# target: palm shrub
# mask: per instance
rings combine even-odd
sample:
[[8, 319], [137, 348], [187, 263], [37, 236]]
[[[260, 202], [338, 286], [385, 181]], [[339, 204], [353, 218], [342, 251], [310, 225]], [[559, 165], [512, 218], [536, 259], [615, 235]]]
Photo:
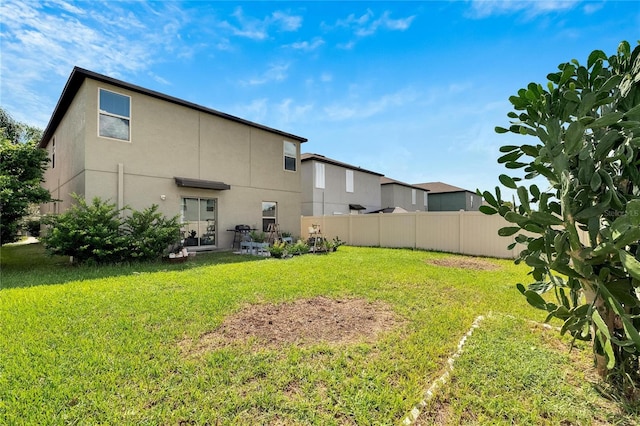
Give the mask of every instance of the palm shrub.
[[[640, 266], [638, 245], [640, 231], [640, 44], [632, 51], [628, 42], [621, 42], [616, 55], [608, 57], [600, 49], [590, 53], [585, 67], [576, 60], [558, 65], [559, 71], [549, 74], [547, 86], [531, 83], [509, 99], [515, 109], [507, 115], [513, 120], [508, 128], [496, 127], [497, 133], [513, 133], [537, 138], [535, 143], [501, 146], [502, 156], [497, 160], [510, 170], [524, 170], [524, 177], [503, 174], [498, 178], [503, 185], [516, 191], [519, 204], [503, 202], [498, 186], [494, 194], [486, 191], [482, 194], [488, 205], [480, 207], [485, 214], [499, 214], [512, 224], [499, 230], [499, 234], [505, 236], [516, 235], [515, 241], [525, 246], [517, 260], [530, 266], [533, 282], [528, 287], [517, 285], [532, 306], [548, 311], [548, 320], [555, 317], [563, 321], [561, 333], [570, 333], [574, 338], [592, 341], [599, 373], [621, 386], [633, 397], [639, 396], [640, 374], [638, 362], [640, 357]], [[543, 178], [549, 183], [548, 190], [533, 184], [525, 185], [524, 181]], [[549, 302], [539, 295], [548, 291], [555, 293], [557, 303]], [[585, 231], [586, 237], [580, 238], [579, 230]]]

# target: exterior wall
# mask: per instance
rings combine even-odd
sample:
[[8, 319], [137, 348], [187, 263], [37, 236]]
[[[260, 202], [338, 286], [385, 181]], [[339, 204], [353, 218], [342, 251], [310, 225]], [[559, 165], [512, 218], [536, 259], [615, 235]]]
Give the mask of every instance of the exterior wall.
[[500, 237], [497, 233], [500, 228], [511, 225], [498, 215], [487, 216], [479, 212], [420, 212], [322, 217], [302, 217], [301, 235], [306, 235], [307, 227], [317, 223], [326, 238], [331, 239], [338, 237], [349, 245], [360, 246], [374, 246], [419, 249], [504, 258], [515, 258], [521, 246], [508, 251], [507, 246], [515, 241], [515, 237]]
[[[195, 197], [217, 199], [217, 247], [231, 247], [233, 232], [226, 232], [239, 224], [247, 224], [261, 229], [263, 201], [278, 202], [278, 222], [282, 230], [299, 230], [301, 210], [300, 141], [288, 140], [297, 146], [297, 171], [284, 171], [283, 150], [283, 136], [142, 94], [85, 78], [82, 89], [76, 96], [71, 110], [66, 114], [73, 117], [84, 110], [83, 132], [74, 139], [74, 146], [85, 155], [72, 161], [71, 168], [84, 170], [77, 175], [84, 178], [83, 194], [89, 199], [96, 196], [139, 210], [157, 203], [162, 213], [168, 216], [180, 215], [182, 197]], [[99, 87], [131, 97], [130, 142], [98, 137], [98, 109]], [[178, 187], [173, 177], [182, 177], [223, 182], [231, 186], [231, 190], [212, 190]], [[65, 118], [56, 134], [78, 125], [78, 120]], [[60, 169], [70, 166], [59, 158]], [[65, 188], [60, 188], [61, 197], [68, 197]]]
[[[370, 211], [380, 209], [381, 191], [378, 175], [367, 173], [353, 169], [354, 192], [346, 192], [346, 168], [335, 165], [314, 160], [309, 160], [302, 163], [303, 172], [304, 198], [302, 210], [304, 215], [312, 215], [319, 216], [323, 215], [350, 214], [349, 204], [359, 204]], [[315, 188], [316, 174], [316, 163], [324, 164], [325, 170], [325, 188]]]
[[53, 140], [55, 140], [55, 168], [51, 162], [45, 173], [43, 187], [49, 191], [54, 199], [59, 201], [43, 205], [40, 209], [42, 214], [48, 214], [66, 210], [73, 204], [70, 194], [76, 193], [82, 196], [85, 192], [85, 175], [84, 171], [85, 153], [84, 141], [87, 130], [86, 95], [88, 86], [84, 85], [79, 89], [78, 95], [71, 104], [47, 147], [50, 160], [53, 156]]
[[480, 206], [482, 203], [482, 198], [476, 194], [466, 191], [462, 192], [439, 193], [429, 194], [429, 211], [456, 211], [460, 210], [473, 211], [478, 211]]
[[[401, 185], [393, 184], [385, 184], [381, 186], [381, 192], [382, 208], [391, 207], [400, 207], [408, 211], [426, 211], [427, 207], [424, 204], [424, 197], [425, 191], [420, 189], [416, 189], [416, 203], [412, 204], [412, 188]], [[430, 195], [428, 201], [431, 202]]]

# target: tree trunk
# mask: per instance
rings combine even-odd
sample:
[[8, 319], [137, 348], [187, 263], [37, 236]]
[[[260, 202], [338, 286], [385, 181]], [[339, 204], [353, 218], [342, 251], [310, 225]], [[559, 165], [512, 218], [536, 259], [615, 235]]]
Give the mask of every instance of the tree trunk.
[[[597, 293], [590, 282], [583, 282], [582, 283], [587, 304], [593, 304], [594, 308], [597, 309], [600, 315], [604, 321], [609, 331], [610, 335], [613, 335], [616, 325], [617, 315], [605, 303], [604, 299], [599, 295]], [[605, 356], [597, 353], [597, 347], [600, 346], [596, 339], [596, 326], [593, 322], [591, 326], [593, 342], [592, 346], [594, 351], [594, 356], [596, 369], [601, 378], [606, 379], [609, 370], [607, 368], [607, 361]]]

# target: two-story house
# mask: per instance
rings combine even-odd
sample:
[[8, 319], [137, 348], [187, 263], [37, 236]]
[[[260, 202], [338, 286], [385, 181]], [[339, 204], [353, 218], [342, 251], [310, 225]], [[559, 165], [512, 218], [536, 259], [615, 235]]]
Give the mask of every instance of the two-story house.
[[306, 216], [315, 216], [345, 214], [357, 214], [379, 209], [381, 200], [381, 190], [379, 180], [382, 174], [345, 163], [317, 154], [306, 153], [301, 155], [302, 183], [303, 187], [302, 204], [302, 214]]
[[399, 207], [409, 212], [422, 211], [427, 211], [430, 200], [429, 190], [385, 177], [381, 177], [380, 180], [382, 205], [386, 208]]
[[483, 201], [482, 197], [471, 191], [441, 182], [428, 182], [424, 183], [415, 184], [415, 186], [429, 191], [429, 211], [457, 211], [461, 210], [470, 211], [478, 211]]
[[180, 215], [187, 231], [194, 231], [198, 247], [231, 247], [235, 225], [244, 224], [264, 230], [271, 223], [279, 223], [280, 229], [294, 232], [300, 228], [301, 194], [300, 147], [307, 139], [83, 69], [75, 67], [71, 74], [42, 137], [40, 147], [47, 150], [51, 158], [44, 185], [58, 201], [41, 207], [42, 213], [64, 212], [72, 203], [71, 193], [76, 193], [88, 200], [97, 197], [110, 200], [120, 207], [129, 206], [139, 211], [156, 203], [166, 216]]

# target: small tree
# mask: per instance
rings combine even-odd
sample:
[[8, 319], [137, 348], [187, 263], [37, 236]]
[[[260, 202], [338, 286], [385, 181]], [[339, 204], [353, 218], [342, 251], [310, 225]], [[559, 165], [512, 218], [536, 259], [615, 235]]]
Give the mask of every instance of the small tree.
[[[497, 160], [510, 170], [524, 170], [524, 177], [500, 175], [499, 180], [503, 185], [516, 191], [519, 202], [517, 207], [502, 200], [499, 186], [493, 194], [486, 192], [482, 194], [488, 205], [480, 209], [487, 214], [499, 214], [512, 224], [499, 230], [501, 236], [515, 236], [516, 242], [525, 246], [516, 261], [529, 265], [534, 282], [527, 287], [517, 285], [532, 306], [548, 311], [547, 321], [555, 317], [563, 321], [561, 333], [570, 333], [575, 339], [592, 339], [598, 371], [623, 386], [633, 395], [639, 384], [640, 326], [640, 267], [638, 246], [640, 228], [640, 45], [632, 51], [628, 42], [621, 42], [616, 55], [608, 57], [600, 49], [590, 53], [585, 67], [575, 60], [558, 65], [559, 71], [549, 74], [547, 86], [531, 83], [509, 99], [515, 109], [507, 115], [512, 119], [510, 128], [496, 127], [497, 133], [512, 133], [534, 137], [538, 140], [531, 144], [502, 146], [499, 150], [504, 154]], [[524, 181], [543, 177], [549, 182], [549, 189], [543, 190], [533, 183], [526, 187]], [[557, 303], [550, 303], [540, 295], [548, 291], [555, 292]]]
[[16, 241], [18, 233], [20, 221], [29, 214], [30, 205], [49, 202], [51, 198], [50, 193], [40, 185], [44, 180], [43, 176], [49, 160], [46, 151], [37, 148], [34, 141], [23, 143], [15, 143], [0, 135], [0, 240], [2, 244]]

